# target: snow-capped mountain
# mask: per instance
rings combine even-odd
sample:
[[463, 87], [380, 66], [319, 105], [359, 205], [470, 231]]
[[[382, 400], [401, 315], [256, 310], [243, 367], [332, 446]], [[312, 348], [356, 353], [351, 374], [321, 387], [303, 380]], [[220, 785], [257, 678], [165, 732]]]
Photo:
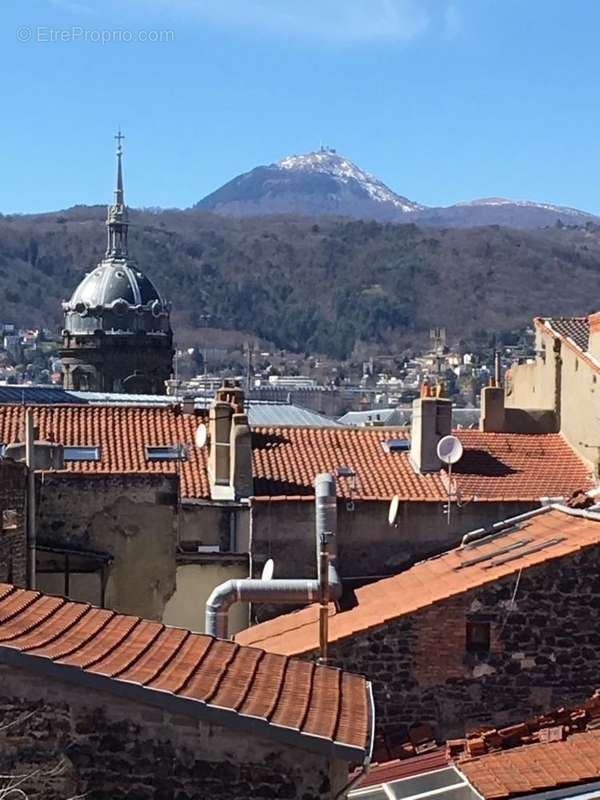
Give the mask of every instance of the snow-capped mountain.
[[344, 184], [356, 184], [365, 191], [375, 201], [385, 204], [391, 204], [403, 212], [412, 212], [424, 207], [396, 194], [383, 183], [373, 176], [363, 170], [349, 160], [342, 157], [333, 149], [322, 148], [318, 151], [298, 156], [289, 156], [277, 162], [275, 166], [287, 170], [330, 175]]
[[332, 149], [321, 147], [319, 151], [286, 157], [271, 165], [258, 167], [233, 179], [200, 201], [196, 206], [218, 213], [237, 216], [264, 214], [296, 214], [306, 216], [330, 215], [398, 222], [411, 222], [452, 227], [466, 227], [495, 224], [523, 228], [532, 228], [552, 225], [560, 220], [565, 224], [584, 224], [591, 221], [600, 222], [598, 217], [576, 209], [543, 203], [494, 197], [473, 200], [446, 207], [427, 207], [396, 193], [381, 181]]
[[318, 151], [298, 156], [290, 156], [268, 166], [260, 166], [235, 178], [199, 202], [197, 206], [220, 213], [237, 215], [286, 213], [316, 216], [324, 214], [394, 221], [404, 214], [412, 214], [423, 207], [395, 193], [383, 183], [331, 149], [322, 148]]

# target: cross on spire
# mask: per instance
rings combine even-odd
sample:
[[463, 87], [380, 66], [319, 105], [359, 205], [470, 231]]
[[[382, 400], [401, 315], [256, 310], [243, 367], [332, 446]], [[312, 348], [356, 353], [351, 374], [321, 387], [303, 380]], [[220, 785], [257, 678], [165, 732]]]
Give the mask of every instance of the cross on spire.
[[121, 154], [122, 152], [122, 144], [121, 144], [125, 137], [121, 132], [120, 127], [117, 134], [114, 137], [117, 142], [117, 154]]
[[109, 207], [107, 220], [108, 234], [107, 256], [122, 257], [127, 257], [127, 241], [128, 215], [124, 199], [122, 163], [122, 142], [124, 137], [119, 127], [117, 135], [113, 136], [117, 143], [116, 155], [117, 159], [117, 170], [115, 195], [113, 205]]

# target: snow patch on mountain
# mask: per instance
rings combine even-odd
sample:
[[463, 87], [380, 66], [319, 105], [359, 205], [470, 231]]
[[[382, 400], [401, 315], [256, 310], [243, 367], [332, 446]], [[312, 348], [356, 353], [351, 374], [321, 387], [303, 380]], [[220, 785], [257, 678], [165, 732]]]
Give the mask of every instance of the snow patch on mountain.
[[456, 207], [498, 206], [515, 206], [525, 208], [537, 208], [566, 215], [577, 216], [587, 216], [594, 219], [593, 214], [570, 207], [561, 206], [539, 202], [523, 200], [512, 200], [507, 198], [497, 197], [491, 197], [487, 198], [482, 198], [456, 203]]
[[373, 176], [361, 169], [351, 161], [337, 154], [334, 149], [322, 148], [320, 150], [303, 155], [292, 155], [278, 161], [274, 166], [282, 169], [325, 174], [335, 178], [345, 184], [356, 182], [375, 201], [392, 205], [403, 212], [411, 212], [419, 210], [424, 207], [396, 194], [383, 183]]

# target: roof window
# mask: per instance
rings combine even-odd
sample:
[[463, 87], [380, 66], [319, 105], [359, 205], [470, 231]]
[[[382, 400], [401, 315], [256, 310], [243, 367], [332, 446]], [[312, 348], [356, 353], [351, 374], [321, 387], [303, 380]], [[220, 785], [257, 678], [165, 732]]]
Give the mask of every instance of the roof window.
[[65, 461], [96, 461], [100, 460], [100, 446], [64, 446], [64, 457]]
[[411, 440], [407, 438], [397, 438], [382, 441], [381, 445], [385, 453], [407, 452], [411, 447]]
[[177, 445], [147, 446], [145, 449], [146, 455], [146, 459], [150, 461], [177, 460], [184, 460], [186, 457], [186, 450], [183, 444], [175, 444]]

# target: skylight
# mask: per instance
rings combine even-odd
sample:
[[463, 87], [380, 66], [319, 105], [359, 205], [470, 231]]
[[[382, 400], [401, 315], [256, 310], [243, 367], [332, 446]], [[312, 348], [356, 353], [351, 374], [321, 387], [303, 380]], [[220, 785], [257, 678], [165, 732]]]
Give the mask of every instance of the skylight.
[[98, 461], [100, 458], [100, 446], [64, 446], [64, 457], [65, 461]]
[[389, 454], [389, 453], [404, 452], [410, 450], [412, 440], [403, 438], [396, 438], [382, 441], [381, 445], [384, 451]]
[[153, 446], [147, 446], [145, 449], [146, 455], [146, 459], [151, 461], [174, 460], [184, 460], [186, 457], [186, 450], [184, 446], [180, 444], [175, 445]]

